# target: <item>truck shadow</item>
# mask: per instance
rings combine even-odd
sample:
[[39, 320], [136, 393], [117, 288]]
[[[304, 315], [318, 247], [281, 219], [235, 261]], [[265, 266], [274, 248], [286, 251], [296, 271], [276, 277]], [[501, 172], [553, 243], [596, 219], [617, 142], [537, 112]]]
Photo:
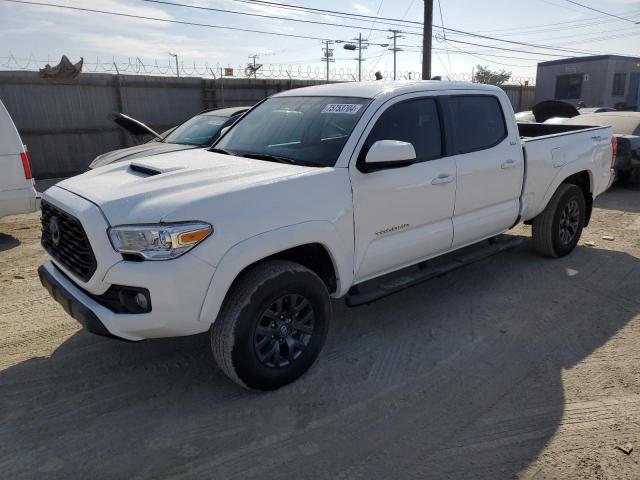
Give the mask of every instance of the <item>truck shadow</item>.
[[593, 205], [602, 209], [630, 213], [640, 213], [640, 190], [635, 191], [626, 187], [615, 185], [596, 199]]
[[16, 238], [12, 235], [8, 235], [0, 232], [0, 252], [6, 251], [19, 246], [21, 242]]
[[[0, 468], [8, 478], [258, 478], [487, 478], [492, 479], [513, 478], [530, 467], [562, 423], [565, 403], [562, 375], [606, 342], [637, 315], [640, 280], [640, 260], [623, 252], [581, 248], [565, 259], [544, 260], [523, 246], [370, 305], [351, 310], [334, 301], [335, 318], [325, 350], [312, 370], [299, 381], [274, 393], [245, 392], [226, 379], [213, 363], [206, 335], [129, 344], [76, 332], [47, 357], [30, 359], [0, 372]], [[590, 387], [598, 390], [599, 378]]]

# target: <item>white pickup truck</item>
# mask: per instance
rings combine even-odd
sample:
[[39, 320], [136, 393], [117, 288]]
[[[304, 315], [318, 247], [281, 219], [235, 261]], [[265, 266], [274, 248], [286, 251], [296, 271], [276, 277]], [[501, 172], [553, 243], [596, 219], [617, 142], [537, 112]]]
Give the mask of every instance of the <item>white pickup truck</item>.
[[[446, 272], [454, 266], [418, 269], [384, 284], [390, 274], [498, 235], [520, 222], [532, 222], [533, 247], [546, 256], [557, 257], [572, 252], [590, 216], [593, 199], [613, 182], [611, 128], [516, 123], [508, 98], [502, 90], [491, 86], [433, 81], [334, 84], [280, 92], [257, 105], [223, 135], [211, 150], [176, 152], [106, 166], [62, 182], [46, 191], [42, 203], [42, 244], [52, 258], [39, 268], [41, 281], [55, 299], [91, 332], [131, 340], [195, 334], [210, 331], [213, 354], [222, 370], [235, 382], [252, 389], [273, 390], [298, 378], [311, 366], [324, 344], [331, 315], [331, 299], [346, 296], [349, 305], [365, 304], [423, 279]], [[367, 290], [374, 278], [382, 284]]]

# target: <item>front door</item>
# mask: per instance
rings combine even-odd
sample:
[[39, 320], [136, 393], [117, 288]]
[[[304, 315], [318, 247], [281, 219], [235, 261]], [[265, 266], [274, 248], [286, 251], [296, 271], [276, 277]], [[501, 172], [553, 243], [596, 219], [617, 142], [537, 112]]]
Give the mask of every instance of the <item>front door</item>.
[[374, 118], [369, 132], [365, 131], [363, 144], [359, 148], [358, 160], [362, 161], [369, 147], [378, 140], [399, 140], [411, 143], [415, 147], [417, 162], [409, 166], [366, 173], [359, 171], [353, 160], [350, 169], [353, 190], [355, 230], [355, 280], [359, 282], [420, 261], [448, 250], [451, 245], [453, 232], [451, 219], [454, 207], [456, 184], [456, 171], [454, 158], [445, 156], [443, 128], [436, 99], [410, 95], [396, 99]]

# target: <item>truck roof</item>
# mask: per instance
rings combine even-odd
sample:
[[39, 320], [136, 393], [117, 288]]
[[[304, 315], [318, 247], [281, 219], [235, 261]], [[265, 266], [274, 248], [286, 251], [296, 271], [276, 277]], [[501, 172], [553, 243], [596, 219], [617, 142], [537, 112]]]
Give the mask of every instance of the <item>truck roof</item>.
[[476, 83], [429, 80], [416, 80], [412, 81], [381, 81], [351, 82], [327, 84], [294, 89], [278, 93], [273, 96], [338, 96], [368, 98], [384, 95], [397, 95], [422, 91], [459, 90], [490, 91], [501, 91], [498, 87]]

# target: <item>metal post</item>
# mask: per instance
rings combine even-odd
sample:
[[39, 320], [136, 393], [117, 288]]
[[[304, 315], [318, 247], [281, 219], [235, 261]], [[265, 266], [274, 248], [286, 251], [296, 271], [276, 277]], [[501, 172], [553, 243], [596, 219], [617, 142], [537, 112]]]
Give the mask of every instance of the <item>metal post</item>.
[[178, 54], [176, 54], [178, 53], [174, 54], [170, 52], [169, 51], [169, 55], [174, 57], [175, 58], [176, 68], [176, 76], [178, 77], [180, 76], [179, 73]]
[[257, 78], [256, 59], [259, 58], [259, 55], [255, 54], [253, 55], [251, 55], [247, 58], [251, 58], [253, 61], [253, 70], [254, 78]]
[[404, 38], [398, 33], [402, 33], [399, 30], [391, 29], [388, 31], [392, 32], [392, 36], [387, 38], [393, 41], [393, 47], [388, 50], [393, 51], [393, 80], [396, 80], [396, 72], [397, 68], [396, 57], [397, 52], [402, 50], [401, 48], [397, 48], [397, 38]]
[[422, 64], [422, 79], [427, 80], [431, 79], [431, 67], [432, 45], [432, 35], [433, 13], [433, 0], [424, 0], [424, 11], [423, 34], [423, 46], [422, 50], [423, 55]]

